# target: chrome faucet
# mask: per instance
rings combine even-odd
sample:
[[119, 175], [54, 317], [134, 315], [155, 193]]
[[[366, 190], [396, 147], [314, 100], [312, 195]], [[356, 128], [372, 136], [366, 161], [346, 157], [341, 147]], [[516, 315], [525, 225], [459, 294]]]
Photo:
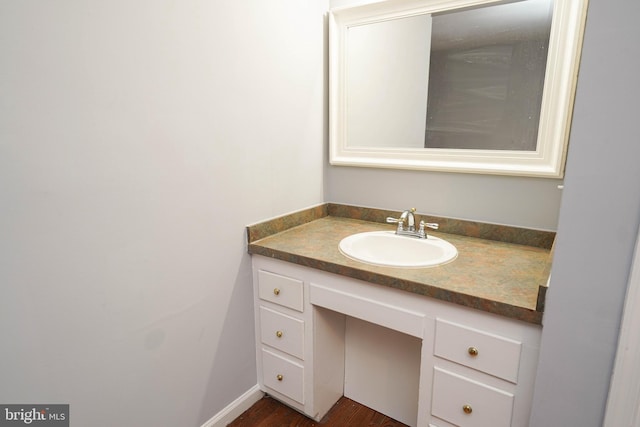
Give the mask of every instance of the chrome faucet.
[[428, 238], [424, 228], [429, 228], [437, 230], [440, 226], [436, 223], [428, 223], [421, 220], [419, 224], [418, 230], [416, 230], [415, 208], [411, 208], [410, 210], [406, 210], [401, 214], [400, 218], [386, 217], [386, 223], [397, 223], [396, 234], [422, 238]]

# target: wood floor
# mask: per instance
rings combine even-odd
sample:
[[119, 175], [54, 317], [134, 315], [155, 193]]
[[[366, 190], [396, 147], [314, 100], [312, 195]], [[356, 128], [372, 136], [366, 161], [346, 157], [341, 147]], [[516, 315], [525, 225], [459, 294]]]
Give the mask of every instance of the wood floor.
[[407, 427], [407, 426], [345, 397], [341, 398], [321, 421], [317, 422], [282, 404], [269, 396], [265, 396], [231, 423], [227, 427], [312, 427], [316, 426], [329, 427], [363, 427], [367, 426], [390, 427]]

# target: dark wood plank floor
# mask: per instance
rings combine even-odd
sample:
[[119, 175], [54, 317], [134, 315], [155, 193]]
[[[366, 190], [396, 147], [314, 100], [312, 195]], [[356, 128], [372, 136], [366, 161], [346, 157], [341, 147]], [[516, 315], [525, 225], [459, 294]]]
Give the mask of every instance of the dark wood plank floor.
[[227, 427], [312, 427], [316, 426], [329, 427], [356, 427], [367, 426], [390, 427], [407, 427], [407, 426], [382, 414], [345, 397], [341, 398], [320, 422], [316, 422], [270, 397], [265, 396], [231, 423]]

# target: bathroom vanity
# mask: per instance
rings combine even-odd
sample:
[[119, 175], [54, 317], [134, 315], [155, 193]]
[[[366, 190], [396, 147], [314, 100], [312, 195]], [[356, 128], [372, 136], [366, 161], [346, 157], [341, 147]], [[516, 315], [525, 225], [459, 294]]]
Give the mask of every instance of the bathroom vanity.
[[[344, 237], [362, 231], [393, 230], [392, 226], [379, 222], [388, 212], [329, 204], [248, 227], [249, 251], [252, 255], [256, 328], [258, 379], [262, 390], [316, 420], [320, 420], [337, 400], [343, 395], [412, 426], [428, 427], [477, 426], [526, 426], [529, 418], [541, 330], [540, 289], [546, 282], [553, 233], [495, 227], [438, 218], [445, 225], [437, 235], [454, 244], [460, 253], [453, 263], [431, 268], [405, 269], [374, 266], [349, 259], [339, 252], [338, 243]], [[487, 233], [504, 240], [490, 240], [472, 236]], [[533, 245], [503, 241], [524, 239]]]

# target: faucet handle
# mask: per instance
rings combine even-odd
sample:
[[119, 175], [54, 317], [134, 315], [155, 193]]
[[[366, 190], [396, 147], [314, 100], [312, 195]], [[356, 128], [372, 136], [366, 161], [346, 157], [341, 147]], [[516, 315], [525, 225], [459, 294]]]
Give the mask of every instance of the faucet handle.
[[439, 228], [439, 224], [437, 223], [429, 223], [422, 221], [420, 221], [420, 229], [424, 230], [425, 227], [436, 230]]
[[393, 223], [397, 224], [397, 230], [396, 232], [397, 234], [403, 231], [404, 229], [404, 225], [403, 227], [404, 222], [404, 218], [399, 218], [387, 217], [386, 220], [387, 223]]

